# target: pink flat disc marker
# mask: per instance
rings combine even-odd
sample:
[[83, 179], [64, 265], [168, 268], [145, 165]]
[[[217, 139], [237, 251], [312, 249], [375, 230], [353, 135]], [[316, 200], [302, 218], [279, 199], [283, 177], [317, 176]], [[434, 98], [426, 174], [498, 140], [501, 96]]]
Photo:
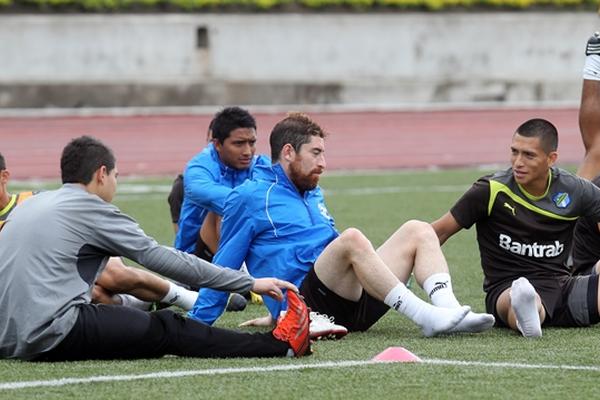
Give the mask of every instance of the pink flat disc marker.
[[421, 362], [422, 360], [414, 354], [402, 347], [390, 347], [385, 350], [377, 355], [371, 360], [381, 362]]

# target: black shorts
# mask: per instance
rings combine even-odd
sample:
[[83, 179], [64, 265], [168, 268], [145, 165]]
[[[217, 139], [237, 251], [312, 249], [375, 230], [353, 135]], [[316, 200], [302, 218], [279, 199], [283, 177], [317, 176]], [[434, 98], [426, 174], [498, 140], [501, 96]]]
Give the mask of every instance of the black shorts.
[[184, 196], [183, 175], [179, 174], [173, 182], [171, 191], [168, 196], [167, 200], [169, 204], [171, 217], [172, 221], [174, 224], [178, 223]]
[[332, 291], [328, 288], [320, 281], [315, 272], [313, 267], [308, 273], [300, 288], [300, 293], [304, 298], [307, 305], [313, 311], [334, 317], [336, 323], [344, 326], [350, 331], [365, 331], [381, 318], [389, 309], [387, 305], [371, 296], [363, 290], [362, 295], [358, 302], [351, 301], [343, 298]]
[[[598, 313], [598, 275], [589, 275], [585, 276], [574, 276], [561, 279], [550, 279], [528, 278], [538, 294], [546, 311], [546, 318], [543, 325], [548, 326], [579, 327], [592, 325], [600, 322], [600, 317]], [[486, 311], [495, 315], [498, 326], [506, 326], [496, 311], [496, 306], [498, 298], [505, 290], [511, 287], [512, 281], [497, 285], [486, 293]]]
[[574, 276], [587, 275], [592, 275], [596, 274], [596, 268], [595, 270], [596, 263], [592, 263], [594, 264], [583, 264], [577, 267], [572, 269], [572, 273]]

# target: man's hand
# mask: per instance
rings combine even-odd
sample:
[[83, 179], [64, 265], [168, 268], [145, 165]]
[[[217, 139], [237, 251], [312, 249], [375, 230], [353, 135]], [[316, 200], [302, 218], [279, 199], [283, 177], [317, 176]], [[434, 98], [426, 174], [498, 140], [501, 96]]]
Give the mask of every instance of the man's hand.
[[281, 289], [286, 289], [291, 290], [298, 293], [298, 289], [296, 286], [289, 282], [274, 278], [259, 278], [261, 279], [256, 279], [253, 287], [252, 291], [258, 294], [262, 294], [267, 295], [279, 301], [283, 301], [283, 294]]

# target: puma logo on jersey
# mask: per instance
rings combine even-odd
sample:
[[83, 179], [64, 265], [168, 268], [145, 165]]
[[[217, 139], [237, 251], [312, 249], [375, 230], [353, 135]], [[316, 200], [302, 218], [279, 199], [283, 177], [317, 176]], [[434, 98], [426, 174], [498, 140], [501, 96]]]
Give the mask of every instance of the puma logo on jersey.
[[507, 208], [511, 211], [513, 216], [516, 216], [516, 211], [515, 207], [510, 205], [509, 203], [505, 202], [503, 206], [506, 208]]
[[555, 257], [561, 254], [564, 249], [564, 245], [558, 241], [554, 241], [554, 243], [548, 244], [539, 244], [535, 242], [532, 244], [526, 244], [515, 241], [509, 236], [504, 234], [499, 234], [499, 246], [504, 249], [516, 254], [536, 258], [545, 258]]

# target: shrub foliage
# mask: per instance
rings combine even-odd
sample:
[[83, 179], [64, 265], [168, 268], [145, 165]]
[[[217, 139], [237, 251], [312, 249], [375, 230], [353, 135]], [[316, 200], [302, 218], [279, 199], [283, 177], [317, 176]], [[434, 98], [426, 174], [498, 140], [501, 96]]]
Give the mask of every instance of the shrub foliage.
[[597, 9], [600, 0], [0, 0], [0, 11], [9, 12], [31, 11], [50, 12], [71, 12], [75, 11], [90, 12], [121, 12], [142, 11], [155, 12], [159, 11], [174, 12], [208, 12], [215, 11], [224, 12], [231, 11], [235, 12], [244, 11], [248, 12], [267, 11], [310, 11], [314, 10], [337, 11], [355, 11], [410, 10], [414, 11], [425, 10], [435, 11], [442, 10], [520, 10], [533, 9], [556, 10], [590, 10]]

